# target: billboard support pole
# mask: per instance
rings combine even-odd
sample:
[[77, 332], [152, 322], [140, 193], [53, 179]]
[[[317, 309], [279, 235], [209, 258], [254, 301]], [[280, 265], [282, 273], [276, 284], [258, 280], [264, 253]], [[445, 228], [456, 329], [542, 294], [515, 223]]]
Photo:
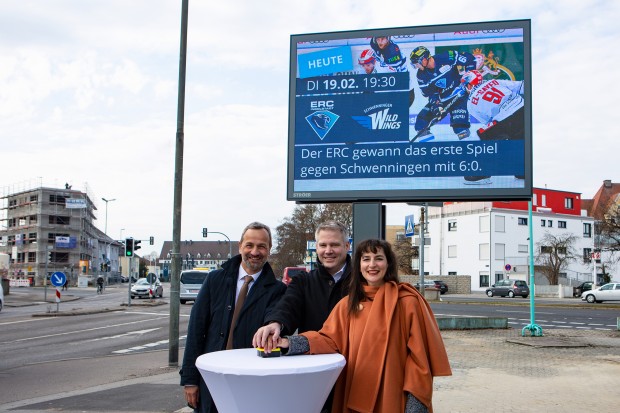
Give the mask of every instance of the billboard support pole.
[[534, 274], [533, 229], [532, 201], [531, 198], [528, 204], [529, 244], [529, 265], [530, 287], [530, 324], [526, 325], [522, 330], [522, 336], [525, 336], [525, 332], [529, 330], [532, 337], [539, 336], [543, 336], [543, 331], [541, 327], [535, 323], [535, 274]]
[[371, 238], [385, 239], [385, 206], [383, 206], [381, 202], [374, 202], [370, 203], [353, 203], [353, 246], [363, 240]]

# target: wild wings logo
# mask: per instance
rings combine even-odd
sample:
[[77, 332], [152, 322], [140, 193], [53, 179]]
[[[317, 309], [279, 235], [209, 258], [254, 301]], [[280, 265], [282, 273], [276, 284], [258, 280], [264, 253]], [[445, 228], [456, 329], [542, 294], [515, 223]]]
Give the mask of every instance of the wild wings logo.
[[333, 127], [336, 122], [340, 116], [326, 110], [321, 111], [317, 111], [305, 117], [305, 118], [311, 127], [322, 141]]
[[369, 114], [361, 116], [351, 116], [355, 121], [363, 127], [370, 130], [387, 130], [400, 129], [401, 125], [398, 114], [390, 113], [392, 105], [387, 103], [373, 106], [363, 111]]

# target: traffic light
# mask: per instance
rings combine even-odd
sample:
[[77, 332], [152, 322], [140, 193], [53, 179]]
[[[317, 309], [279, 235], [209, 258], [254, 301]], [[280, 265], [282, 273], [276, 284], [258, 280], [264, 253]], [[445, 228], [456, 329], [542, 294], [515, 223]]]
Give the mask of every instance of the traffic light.
[[205, 238], [207, 238], [208, 232], [207, 228], [203, 228], [202, 231], [202, 236]]
[[125, 241], [125, 256], [128, 257], [133, 257], [134, 253], [134, 239], [132, 238], [127, 238]]
[[141, 240], [133, 240], [133, 250], [134, 252], [141, 248], [139, 244], [141, 243]]
[[50, 251], [48, 253], [48, 262], [50, 262], [50, 263], [54, 261], [53, 258], [53, 253], [54, 252]]
[[154, 245], [154, 236], [150, 236], [149, 243], [150, 245]]

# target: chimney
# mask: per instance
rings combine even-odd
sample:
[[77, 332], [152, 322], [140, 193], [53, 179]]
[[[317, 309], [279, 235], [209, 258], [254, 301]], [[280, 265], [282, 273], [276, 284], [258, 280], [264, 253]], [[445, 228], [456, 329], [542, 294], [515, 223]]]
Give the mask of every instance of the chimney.
[[603, 186], [606, 188], [610, 188], [612, 187], [612, 183], [611, 180], [604, 180]]

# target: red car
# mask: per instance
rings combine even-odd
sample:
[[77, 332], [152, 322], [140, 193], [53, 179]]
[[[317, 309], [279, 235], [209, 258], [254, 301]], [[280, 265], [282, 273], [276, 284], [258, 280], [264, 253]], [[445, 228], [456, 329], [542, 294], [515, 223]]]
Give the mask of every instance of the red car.
[[288, 286], [291, 280], [291, 278], [299, 274], [307, 273], [306, 268], [304, 267], [286, 267], [283, 272], [282, 280], [284, 284]]

